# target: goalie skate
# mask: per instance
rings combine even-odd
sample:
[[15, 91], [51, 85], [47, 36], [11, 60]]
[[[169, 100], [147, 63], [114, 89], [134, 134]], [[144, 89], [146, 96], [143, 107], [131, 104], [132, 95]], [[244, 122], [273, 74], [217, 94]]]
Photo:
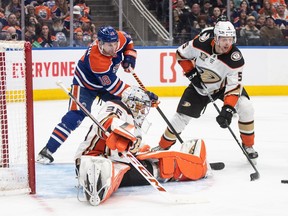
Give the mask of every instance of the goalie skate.
[[44, 164], [48, 164], [53, 162], [54, 160], [53, 156], [52, 158], [52, 153], [46, 148], [48, 147], [44, 147], [39, 153], [36, 161], [39, 163]]

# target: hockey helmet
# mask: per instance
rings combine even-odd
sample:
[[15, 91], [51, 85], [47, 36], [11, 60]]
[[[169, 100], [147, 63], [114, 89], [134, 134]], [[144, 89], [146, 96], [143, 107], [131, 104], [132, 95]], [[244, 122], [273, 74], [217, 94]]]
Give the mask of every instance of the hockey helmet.
[[214, 35], [216, 38], [218, 42], [219, 38], [220, 37], [233, 37], [233, 43], [236, 43], [236, 31], [233, 25], [230, 21], [221, 21], [217, 22], [214, 28]]
[[122, 96], [122, 102], [130, 109], [133, 114], [133, 116], [137, 125], [141, 126], [145, 118], [149, 112], [151, 105], [151, 101], [149, 97], [144, 90], [138, 87], [134, 86], [129, 87], [123, 91]]
[[109, 26], [102, 26], [98, 31], [97, 36], [99, 41], [103, 42], [103, 43], [107, 42], [111, 43], [109, 42], [118, 42], [118, 36], [117, 32], [113, 27]]

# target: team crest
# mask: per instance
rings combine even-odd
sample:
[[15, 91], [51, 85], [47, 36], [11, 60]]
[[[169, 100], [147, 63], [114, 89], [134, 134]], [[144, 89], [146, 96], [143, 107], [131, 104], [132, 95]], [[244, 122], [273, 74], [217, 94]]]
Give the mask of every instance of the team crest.
[[189, 102], [185, 101], [182, 103], [183, 108], [184, 107], [190, 107], [191, 105]]
[[238, 51], [236, 51], [232, 53], [231, 58], [232, 61], [239, 61], [242, 57], [241, 53]]

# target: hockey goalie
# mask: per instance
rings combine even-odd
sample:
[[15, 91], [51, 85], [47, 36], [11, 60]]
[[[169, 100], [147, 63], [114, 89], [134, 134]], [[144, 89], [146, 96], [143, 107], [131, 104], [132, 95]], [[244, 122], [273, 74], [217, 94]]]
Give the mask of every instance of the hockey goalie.
[[123, 91], [121, 101], [110, 101], [105, 104], [100, 111], [97, 117], [97, 121], [101, 124], [101, 127], [95, 124], [92, 125], [84, 141], [80, 144], [76, 154], [76, 169], [78, 173], [79, 184], [83, 191], [88, 202], [92, 205], [96, 206], [108, 199], [119, 187], [126, 186], [132, 186], [147, 185], [149, 183], [129, 162], [122, 154], [128, 151], [132, 153], [140, 162], [159, 182], [178, 181], [197, 180], [206, 176], [207, 170], [205, 144], [203, 140], [193, 140], [184, 143], [179, 151], [159, 151], [151, 152], [149, 146], [142, 144], [141, 126], [151, 107], [155, 101], [151, 101], [147, 93], [140, 88], [132, 86]]

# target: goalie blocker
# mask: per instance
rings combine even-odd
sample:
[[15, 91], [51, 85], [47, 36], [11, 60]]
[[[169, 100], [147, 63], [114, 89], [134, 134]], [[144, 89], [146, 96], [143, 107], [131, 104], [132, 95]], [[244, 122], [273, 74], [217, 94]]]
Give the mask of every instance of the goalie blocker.
[[[145, 178], [132, 166], [128, 163], [112, 160], [108, 157], [98, 156], [85, 156], [81, 156], [81, 161], [79, 169], [79, 183], [83, 188], [84, 194], [91, 205], [98, 205], [108, 199], [119, 187], [128, 186], [134, 186], [147, 185], [149, 184]], [[161, 151], [141, 153], [137, 155], [137, 158], [156, 179], [161, 182], [198, 180], [205, 177], [207, 172], [206, 154], [206, 150], [204, 141], [200, 139], [196, 140], [192, 140], [182, 145], [180, 151]], [[112, 133], [112, 140], [113, 144], [109, 143], [109, 138], [107, 139], [108, 143], [108, 146], [120, 147], [118, 151], [127, 149], [131, 144], [135, 142], [133, 136], [127, 137], [123, 137], [120, 132]], [[123, 142], [127, 143], [125, 148]]]

